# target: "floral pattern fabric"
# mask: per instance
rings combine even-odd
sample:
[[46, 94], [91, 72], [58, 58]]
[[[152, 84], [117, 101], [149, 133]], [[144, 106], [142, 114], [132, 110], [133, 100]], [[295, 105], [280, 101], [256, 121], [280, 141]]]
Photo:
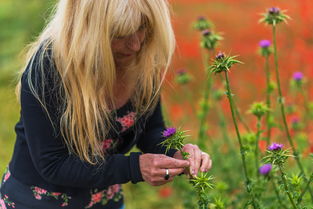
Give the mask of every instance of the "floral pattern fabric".
[[128, 112], [127, 114], [122, 117], [117, 117], [116, 121], [117, 121], [121, 124], [122, 128], [121, 132], [124, 132], [125, 131], [132, 126], [135, 122], [136, 117], [136, 113], [134, 112]]
[[[5, 195], [5, 193], [3, 198], [0, 198], [0, 209], [8, 209], [7, 206], [9, 206], [11, 208], [15, 208], [15, 203], [9, 200], [9, 199], [8, 195]], [[3, 175], [2, 185], [10, 178], [11, 174], [8, 168], [9, 167], [7, 167]]]
[[7, 205], [12, 208], [15, 208], [15, 203], [9, 200], [9, 197], [6, 195], [5, 194], [3, 199], [0, 199], [0, 209], [7, 209], [6, 205]]
[[[98, 189], [94, 189], [90, 191], [90, 201], [88, 205], [84, 207], [87, 208], [91, 208], [96, 204], [100, 203], [103, 205], [107, 204], [109, 200], [112, 200], [117, 202], [123, 197], [122, 193], [121, 186], [120, 184], [116, 184], [106, 188], [108, 189], [98, 191]], [[58, 200], [59, 199], [63, 200], [62, 201], [62, 205], [61, 203], [60, 207], [65, 207], [69, 205], [69, 201], [71, 197], [64, 193], [56, 192], [49, 192], [46, 190], [36, 186], [32, 186], [31, 189], [33, 193], [35, 199], [40, 200], [44, 199], [46, 197], [53, 197]], [[4, 206], [2, 207], [0, 209], [7, 209], [2, 199], [1, 206], [2, 206], [2, 201]], [[14, 203], [9, 203], [8, 201], [4, 200], [8, 204], [13, 204], [14, 206]]]
[[3, 184], [8, 180], [11, 174], [8, 168], [7, 168], [4, 174]]
[[118, 201], [122, 198], [122, 193], [121, 186], [120, 184], [117, 184], [110, 186], [108, 189], [99, 191], [96, 189], [93, 191], [91, 191], [91, 198], [90, 203], [84, 208], [90, 208], [94, 205], [98, 203], [100, 203], [103, 205], [107, 204], [107, 203], [109, 200]]
[[59, 199], [63, 200], [62, 201], [62, 204], [59, 206], [63, 207], [68, 206], [69, 200], [71, 197], [64, 193], [56, 192], [48, 192], [47, 190], [40, 188], [36, 186], [32, 186], [31, 189], [35, 198], [38, 200], [42, 200], [45, 197], [53, 197], [58, 200]]
[[[120, 131], [120, 133], [124, 132], [128, 129], [134, 125], [136, 117], [136, 113], [131, 111], [131, 112], [128, 111], [124, 116], [116, 118], [116, 122], [118, 122], [121, 126], [122, 127]], [[105, 151], [113, 147], [117, 139], [107, 138], [109, 139], [105, 139], [102, 141], [102, 145], [103, 151]]]

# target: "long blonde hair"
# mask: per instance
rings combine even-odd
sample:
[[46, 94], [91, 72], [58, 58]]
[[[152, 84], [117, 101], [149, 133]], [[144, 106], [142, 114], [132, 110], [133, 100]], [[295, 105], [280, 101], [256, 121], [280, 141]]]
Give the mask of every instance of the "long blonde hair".
[[[112, 116], [109, 106], [114, 103], [114, 84], [116, 80], [116, 71], [111, 46], [112, 37], [126, 35], [134, 33], [144, 21], [148, 34], [133, 68], [137, 69], [129, 72], [137, 72], [136, 83], [131, 99], [138, 116], [151, 112], [156, 104], [160, 88], [170, 63], [175, 47], [175, 40], [170, 18], [170, 13], [167, 0], [60, 0], [56, 6], [53, 16], [37, 40], [33, 43], [28, 51], [27, 64], [31, 63], [33, 55], [40, 50], [39, 63], [43, 63], [44, 55], [49, 48], [51, 52], [51, 56], [57, 72], [61, 79], [58, 85], [62, 88], [64, 104], [61, 108], [60, 127], [63, 138], [70, 152], [76, 154], [79, 158], [92, 164], [97, 163], [99, 159], [104, 160], [105, 154], [98, 139], [104, 138], [112, 127]], [[46, 104], [43, 96], [39, 96], [36, 86], [32, 83], [29, 72], [28, 77], [28, 83], [32, 92], [46, 110]], [[41, 64], [40, 70], [41, 78], [46, 73], [47, 69]], [[17, 94], [19, 99], [20, 82], [17, 87]], [[40, 87], [44, 88], [44, 81]], [[24, 66], [21, 73], [27, 68]]]

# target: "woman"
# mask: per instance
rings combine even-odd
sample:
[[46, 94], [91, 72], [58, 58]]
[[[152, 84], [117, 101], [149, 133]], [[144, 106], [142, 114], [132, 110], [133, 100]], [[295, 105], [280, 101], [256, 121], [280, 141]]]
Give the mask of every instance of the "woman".
[[[160, 106], [160, 88], [175, 48], [175, 43], [166, 0], [98, 0], [94, 1], [78, 0], [60, 0], [53, 17], [36, 42], [32, 44], [26, 66], [22, 71], [17, 93], [21, 104], [21, 117], [15, 128], [17, 136], [13, 156], [2, 180], [0, 205], [4, 208], [29, 209], [44, 209], [67, 208], [71, 209], [88, 208], [123, 208], [123, 197], [120, 185], [130, 181], [134, 183], [144, 181], [153, 186], [166, 184], [189, 166], [194, 176], [199, 170], [206, 171], [211, 168], [211, 161], [208, 155], [200, 151], [196, 145], [187, 144], [183, 150], [190, 153], [189, 161], [183, 160], [179, 151], [171, 150], [165, 154], [165, 148], [158, 145], [163, 139], [161, 133], [165, 129]], [[142, 152], [132, 152], [126, 155], [135, 144]]]

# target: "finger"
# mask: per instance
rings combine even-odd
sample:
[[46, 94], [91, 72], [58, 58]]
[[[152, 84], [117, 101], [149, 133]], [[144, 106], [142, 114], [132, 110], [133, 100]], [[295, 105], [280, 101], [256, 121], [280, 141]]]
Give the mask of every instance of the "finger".
[[152, 186], [160, 186], [165, 184], [171, 181], [167, 181], [162, 180], [155, 182], [151, 183]]
[[173, 158], [167, 157], [167, 159], [162, 160], [159, 165], [159, 168], [183, 168], [188, 167], [190, 166], [190, 162], [186, 160], [182, 160]]
[[202, 153], [201, 158], [202, 162], [201, 163], [201, 172], [207, 172], [211, 167], [212, 162], [208, 154], [204, 153]]
[[[184, 173], [184, 168], [169, 168], [168, 171], [169, 171], [169, 175], [170, 177], [174, 177], [182, 173], [183, 171]], [[158, 174], [156, 175], [164, 177], [166, 174], [166, 169], [158, 169]]]
[[195, 166], [193, 175], [197, 175], [199, 171], [201, 162], [201, 158], [202, 152], [197, 146], [195, 146], [194, 151], [194, 162]]
[[194, 175], [195, 171], [195, 156], [194, 149], [192, 149], [187, 152], [189, 153], [188, 160], [190, 163], [189, 173], [192, 175]]
[[165, 180], [163, 176], [163, 178], [159, 178], [158, 182], [157, 180], [157, 185], [162, 185], [173, 181], [174, 179], [174, 177], [172, 176], [167, 180]]
[[212, 160], [210, 158], [209, 163], [208, 171], [209, 170], [212, 168]]
[[168, 179], [165, 179], [165, 175], [160, 175], [162, 176], [158, 176], [153, 179], [153, 183], [157, 185], [163, 185], [161, 184], [167, 183], [173, 181], [175, 176], [174, 175], [170, 175]]

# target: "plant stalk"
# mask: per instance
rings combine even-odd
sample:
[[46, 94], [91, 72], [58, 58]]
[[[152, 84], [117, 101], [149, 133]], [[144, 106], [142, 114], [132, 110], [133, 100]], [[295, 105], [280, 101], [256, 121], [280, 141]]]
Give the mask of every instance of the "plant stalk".
[[245, 180], [246, 178], [246, 188], [248, 193], [252, 199], [252, 203], [254, 208], [258, 208], [255, 201], [254, 194], [252, 194], [251, 185], [251, 181], [249, 178], [247, 170], [245, 154], [245, 151], [243, 147], [242, 141], [237, 123], [236, 118], [235, 110], [233, 102], [232, 95], [230, 88], [229, 80], [227, 71], [225, 71], [226, 84], [227, 90], [227, 96], [229, 101], [232, 117], [233, 121], [236, 131], [237, 137], [240, 147], [241, 156], [243, 165]]
[[[284, 100], [283, 102], [282, 92], [280, 84], [280, 80], [278, 68], [278, 57], [277, 53], [276, 34], [276, 29], [275, 25], [273, 25], [272, 29], [273, 34], [274, 50], [274, 55], [275, 65], [277, 84], [279, 96], [278, 103], [279, 101], [282, 116], [283, 120], [284, 127], [287, 135], [287, 138], [291, 147], [298, 166], [305, 181], [307, 184], [308, 180], [305, 174], [304, 169], [300, 161], [298, 151], [296, 150], [292, 140], [291, 137], [288, 127], [285, 113]], [[312, 202], [313, 202], [313, 193], [309, 185], [308, 189], [310, 193]]]

